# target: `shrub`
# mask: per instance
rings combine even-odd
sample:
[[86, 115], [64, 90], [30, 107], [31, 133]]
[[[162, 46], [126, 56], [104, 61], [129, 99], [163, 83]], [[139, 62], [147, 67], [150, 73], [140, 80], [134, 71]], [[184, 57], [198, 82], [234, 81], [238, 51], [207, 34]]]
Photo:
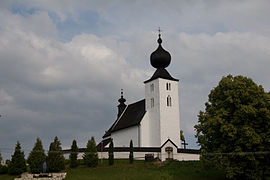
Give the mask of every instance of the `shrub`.
[[98, 157], [96, 145], [94, 138], [95, 137], [91, 137], [91, 140], [88, 140], [88, 141], [85, 152], [83, 156], [84, 162], [85, 165], [89, 167], [96, 167], [98, 164]]

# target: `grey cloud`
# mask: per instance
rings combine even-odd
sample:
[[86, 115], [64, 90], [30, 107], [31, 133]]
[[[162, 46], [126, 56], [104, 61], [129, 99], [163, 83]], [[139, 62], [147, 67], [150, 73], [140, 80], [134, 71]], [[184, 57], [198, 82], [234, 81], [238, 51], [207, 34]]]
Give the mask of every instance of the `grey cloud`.
[[[211, 89], [216, 86], [220, 79], [230, 73], [234, 75], [241, 74], [253, 78], [258, 84], [262, 84], [268, 92], [270, 88], [269, 73], [269, 58], [270, 52], [269, 23], [264, 19], [269, 16], [268, 1], [199, 1], [171, 1], [167, 3], [156, 1], [138, 1], [134, 2], [122, 1], [112, 2], [104, 4], [104, 1], [64, 1], [38, 1], [26, 0], [22, 5], [27, 8], [38, 8], [37, 12], [27, 17], [12, 13], [7, 9], [16, 3], [20, 5], [22, 1], [1, 1], [0, 16], [0, 112], [3, 116], [0, 120], [0, 146], [2, 153], [9, 157], [17, 140], [21, 141], [23, 149], [31, 149], [37, 136], [43, 139], [45, 149], [57, 134], [65, 147], [69, 147], [74, 138], [78, 140], [79, 146], [83, 147], [90, 136], [95, 136], [98, 142], [104, 132], [116, 118], [117, 108], [117, 101], [120, 89], [124, 88], [125, 98], [131, 103], [144, 98], [144, 86], [143, 81], [150, 77], [155, 70], [149, 64], [149, 54], [157, 48], [156, 40], [157, 36], [155, 29], [159, 26], [165, 30], [162, 34], [163, 42], [163, 47], [171, 53], [172, 61], [168, 69], [173, 76], [180, 79], [179, 91], [180, 97], [180, 110], [181, 126], [189, 142], [189, 147], [197, 148], [193, 127], [197, 122], [197, 115], [199, 111], [204, 109], [204, 104]], [[48, 13], [56, 12], [63, 21], [67, 18], [66, 14], [71, 13], [75, 17], [78, 12], [89, 9], [96, 11], [105, 19], [111, 23], [109, 33], [100, 37], [93, 34], [80, 34], [74, 37], [68, 42], [60, 42], [56, 34], [60, 33]], [[12, 148], [7, 152], [3, 152], [3, 148]]]

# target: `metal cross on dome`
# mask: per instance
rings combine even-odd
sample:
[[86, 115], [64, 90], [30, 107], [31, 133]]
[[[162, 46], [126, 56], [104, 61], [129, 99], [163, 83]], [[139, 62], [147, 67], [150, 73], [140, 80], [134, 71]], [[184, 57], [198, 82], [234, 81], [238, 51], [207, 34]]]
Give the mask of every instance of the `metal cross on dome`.
[[159, 28], [161, 27], [158, 28], [159, 36], [160, 37], [162, 30]]

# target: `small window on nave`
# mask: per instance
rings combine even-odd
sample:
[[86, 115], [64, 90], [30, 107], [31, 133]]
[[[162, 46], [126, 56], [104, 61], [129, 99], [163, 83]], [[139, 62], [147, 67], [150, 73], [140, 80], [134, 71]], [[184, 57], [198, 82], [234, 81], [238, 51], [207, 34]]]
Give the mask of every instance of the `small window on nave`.
[[151, 84], [150, 87], [150, 91], [153, 92], [154, 90], [154, 84]]
[[167, 106], [172, 106], [171, 98], [169, 94], [167, 97]]
[[151, 104], [151, 108], [154, 107], [154, 98], [151, 98], [150, 103]]

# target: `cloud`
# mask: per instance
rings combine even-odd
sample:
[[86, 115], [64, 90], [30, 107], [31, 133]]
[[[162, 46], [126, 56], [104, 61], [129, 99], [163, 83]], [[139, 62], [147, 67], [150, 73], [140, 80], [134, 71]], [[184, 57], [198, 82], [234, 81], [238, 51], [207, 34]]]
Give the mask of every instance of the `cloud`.
[[[136, 85], [143, 81], [145, 71], [130, 66], [125, 60], [120, 53], [110, 47], [107, 42], [118, 46], [118, 42], [111, 38], [100, 38], [94, 35], [88, 34], [83, 34], [73, 37], [72, 41], [68, 42], [61, 42], [50, 36], [45, 36], [34, 28], [23, 27], [24, 17], [16, 17], [19, 15], [7, 14], [4, 16], [8, 19], [16, 18], [12, 23], [3, 25], [0, 34], [1, 39], [0, 46], [0, 52], [1, 56], [0, 63], [0, 80], [1, 86], [0, 93], [1, 101], [0, 105], [2, 115], [0, 136], [1, 146], [6, 147], [12, 147], [13, 143], [20, 139], [26, 147], [30, 147], [36, 137], [41, 137], [47, 146], [52, 139], [56, 135], [63, 139], [65, 146], [71, 142], [72, 138], [77, 138], [81, 146], [84, 146], [87, 137], [94, 136], [99, 140], [109, 125], [114, 121], [117, 111], [117, 99], [120, 93], [120, 88], [124, 88], [126, 93], [131, 92], [132, 96], [130, 99], [137, 99], [142, 96], [143, 89], [136, 91]], [[43, 20], [43, 16], [38, 16], [39, 20]]]
[[[95, 136], [98, 141], [116, 117], [120, 89], [123, 88], [125, 97], [130, 103], [144, 98], [144, 86], [143, 81], [149, 78], [154, 71], [149, 62], [149, 56], [157, 47], [157, 34], [155, 30], [160, 25], [162, 29], [163, 47], [171, 53], [172, 61], [168, 69], [172, 76], [180, 79], [179, 89], [181, 126], [191, 148], [196, 148], [193, 126], [197, 123], [197, 115], [199, 111], [204, 109], [204, 104], [211, 89], [217, 85], [222, 76], [230, 74], [236, 75], [241, 74], [252, 78], [256, 82], [263, 85], [267, 92], [270, 88], [269, 73], [270, 37], [268, 17], [269, 1], [215, 1], [211, 0], [197, 1], [124, 1], [120, 0], [112, 2], [104, 1], [55, 1], [0, 1], [0, 112], [3, 116], [0, 120], [0, 148], [7, 147], [12, 149], [6, 157], [10, 155], [17, 140], [20, 140], [24, 149], [29, 150], [33, 145], [37, 136], [43, 140], [45, 149], [57, 134], [65, 147], [69, 147], [73, 138], [77, 139], [80, 147], [84, 146], [90, 136]], [[90, 31], [86, 30], [85, 24], [91, 26]], [[65, 34], [67, 38], [63, 40], [61, 34]], [[86, 22], [89, 15], [91, 22]], [[61, 22], [66, 26], [60, 27]], [[76, 32], [72, 27], [76, 25]]]

